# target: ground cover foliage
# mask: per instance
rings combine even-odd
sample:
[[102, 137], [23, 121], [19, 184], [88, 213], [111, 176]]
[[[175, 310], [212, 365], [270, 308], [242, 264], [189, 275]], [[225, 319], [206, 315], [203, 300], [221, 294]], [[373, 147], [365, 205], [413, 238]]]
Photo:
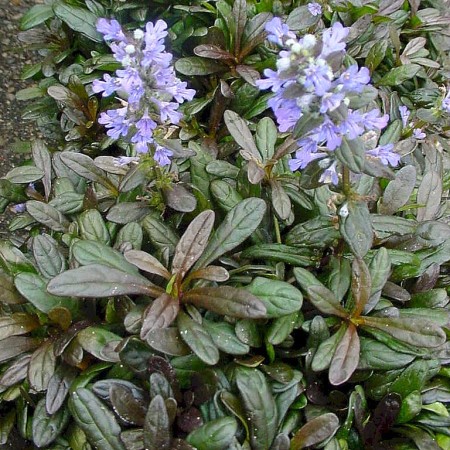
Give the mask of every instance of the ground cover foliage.
[[45, 137], [20, 148], [29, 159], [0, 179], [0, 207], [14, 212], [9, 238], [0, 242], [0, 443], [57, 450], [224, 449], [288, 450], [301, 448], [427, 450], [450, 448], [449, 290], [450, 228], [448, 224], [450, 83], [448, 1], [307, 1], [247, 0], [189, 1], [47, 0], [24, 15], [19, 40], [39, 52], [40, 62], [24, 69], [23, 78], [35, 80], [33, 86], [18, 92], [27, 118], [36, 122]]

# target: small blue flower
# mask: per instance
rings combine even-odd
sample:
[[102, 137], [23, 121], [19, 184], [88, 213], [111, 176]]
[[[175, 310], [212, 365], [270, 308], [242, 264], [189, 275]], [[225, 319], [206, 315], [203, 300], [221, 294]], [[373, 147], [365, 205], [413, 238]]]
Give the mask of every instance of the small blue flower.
[[326, 116], [323, 124], [319, 126], [314, 134], [310, 135], [316, 138], [318, 142], [325, 142], [328, 150], [333, 151], [342, 143], [342, 135], [338, 127]]
[[333, 53], [338, 52], [345, 50], [346, 46], [346, 42], [341, 42], [348, 36], [349, 32], [349, 28], [345, 28], [341, 23], [337, 22], [333, 24], [332, 28], [329, 28], [324, 31], [322, 40], [323, 44], [322, 50], [320, 56], [321, 58], [325, 58], [329, 55]]
[[399, 106], [399, 110], [403, 126], [403, 128], [406, 128], [407, 126], [409, 117], [411, 113], [407, 107], [402, 105], [403, 106]]
[[12, 212], [17, 213], [22, 213], [26, 211], [26, 204], [24, 203], [19, 203], [21, 204], [17, 204], [11, 207]]
[[385, 165], [397, 166], [401, 158], [401, 156], [392, 151], [394, 146], [391, 144], [387, 144], [385, 145], [379, 146], [372, 150], [367, 151], [366, 154], [378, 159]]
[[332, 184], [337, 185], [339, 181], [338, 175], [336, 167], [336, 161], [335, 161], [327, 168], [324, 171], [319, 179], [319, 182], [326, 184]]
[[450, 89], [449, 89], [446, 96], [445, 97], [442, 102], [442, 106], [441, 104], [442, 109], [448, 113], [450, 113]]
[[418, 140], [426, 138], [426, 133], [423, 132], [422, 129], [418, 128], [415, 128], [413, 131], [413, 137]]
[[291, 38], [295, 39], [295, 35], [289, 29], [288, 25], [284, 24], [279, 17], [275, 17], [268, 22], [267, 22], [265, 26], [265, 30], [267, 31], [268, 35], [267, 39], [271, 42], [275, 43], [282, 47], [284, 37]]
[[156, 149], [154, 155], [154, 160], [162, 167], [169, 165], [170, 165], [171, 162], [169, 158], [173, 155], [172, 151], [157, 144]]
[[341, 75], [336, 82], [338, 85], [342, 85], [342, 88], [347, 92], [361, 92], [364, 86], [368, 84], [370, 80], [370, 73], [367, 67], [363, 67], [359, 69], [357, 65], [352, 65], [343, 73]]
[[139, 161], [139, 157], [133, 157], [121, 156], [117, 158], [114, 158], [114, 165], [117, 167], [121, 167], [129, 164], [134, 162], [138, 162]]
[[310, 63], [308, 67], [305, 70], [305, 79], [304, 86], [308, 89], [314, 88], [316, 95], [322, 96], [329, 90], [331, 86], [331, 82], [333, 75], [332, 71], [330, 67], [325, 61], [319, 59], [314, 63]]
[[129, 126], [129, 121], [126, 117], [127, 113], [127, 107], [117, 109], [113, 110], [107, 110], [106, 112], [102, 112], [99, 117], [98, 122], [103, 125], [108, 129], [107, 135], [117, 140], [121, 136], [125, 136], [128, 134]]
[[307, 7], [311, 15], [316, 16], [318, 16], [322, 14], [322, 9], [321, 5], [315, 2], [314, 2], [307, 4]]
[[109, 20], [104, 18], [100, 18], [97, 22], [97, 31], [104, 35], [104, 40], [114, 40], [126, 42], [126, 38], [118, 21], [113, 19], [109, 21]]
[[389, 120], [389, 114], [381, 115], [381, 111], [377, 109], [374, 109], [362, 115], [362, 122], [367, 130], [372, 130], [376, 129], [380, 130], [386, 127]]
[[346, 118], [339, 126], [341, 133], [346, 135], [350, 140], [354, 139], [359, 136], [364, 132], [364, 128], [362, 125], [364, 120], [362, 115], [357, 111], [349, 110]]

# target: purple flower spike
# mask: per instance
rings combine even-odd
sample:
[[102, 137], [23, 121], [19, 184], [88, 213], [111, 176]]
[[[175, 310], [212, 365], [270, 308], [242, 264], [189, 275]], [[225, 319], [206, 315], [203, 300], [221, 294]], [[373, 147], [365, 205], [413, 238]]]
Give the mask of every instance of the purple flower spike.
[[311, 15], [316, 16], [318, 16], [322, 14], [322, 9], [321, 5], [315, 2], [307, 4], [307, 7]]
[[279, 17], [275, 17], [266, 23], [265, 30], [267, 31], [268, 35], [267, 39], [271, 42], [275, 43], [280, 46], [283, 46], [283, 37], [291, 38], [295, 38], [295, 34], [290, 31], [288, 25], [284, 24]]
[[399, 106], [399, 110], [403, 126], [403, 128], [406, 128], [408, 123], [409, 115], [410, 117], [410, 112], [406, 106]]
[[104, 81], [100, 80], [94, 80], [92, 85], [92, 89], [94, 93], [98, 93], [103, 92], [102, 96], [105, 97], [109, 96], [115, 92], [120, 85], [120, 83], [118, 83], [116, 78], [112, 77], [108, 74], [103, 75]]
[[170, 165], [171, 162], [169, 158], [173, 155], [172, 151], [157, 144], [154, 156], [154, 160], [162, 167], [169, 165]]
[[113, 19], [109, 21], [109, 20], [104, 18], [100, 18], [97, 22], [96, 27], [97, 27], [97, 31], [104, 35], [104, 40], [115, 40], [124, 42], [126, 41], [126, 37], [122, 30], [121, 26], [118, 21]]
[[449, 89], [445, 98], [443, 99], [442, 104], [442, 109], [448, 113], [450, 113], [450, 89]]
[[339, 52], [345, 50], [346, 46], [346, 42], [340, 42], [345, 39], [349, 33], [349, 28], [345, 28], [340, 22], [335, 22], [332, 27], [325, 30], [323, 34], [323, 46], [322, 51], [320, 57], [325, 58], [329, 55], [335, 52]]
[[401, 158], [399, 154], [393, 152], [393, 144], [386, 144], [388, 145], [383, 145], [375, 148], [366, 152], [367, 154], [380, 160], [386, 167], [389, 163], [391, 166], [397, 166]]

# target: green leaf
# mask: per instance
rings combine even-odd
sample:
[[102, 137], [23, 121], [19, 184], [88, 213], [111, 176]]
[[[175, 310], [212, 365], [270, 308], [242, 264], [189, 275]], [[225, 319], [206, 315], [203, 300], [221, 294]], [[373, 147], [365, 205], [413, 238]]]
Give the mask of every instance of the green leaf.
[[39, 180], [43, 178], [44, 172], [40, 169], [34, 166], [23, 166], [14, 168], [7, 173], [5, 177], [8, 181], [14, 184], [26, 184], [34, 182]]
[[151, 242], [158, 248], [163, 250], [163, 249], [167, 248], [170, 254], [172, 255], [179, 240], [179, 238], [173, 230], [169, 227], [155, 214], [150, 214], [144, 218], [142, 222], [142, 226], [148, 235]]
[[54, 231], [61, 232], [66, 232], [69, 225], [69, 221], [56, 209], [52, 206], [48, 204], [39, 201], [31, 200], [26, 202], [27, 211], [37, 222], [41, 223]]
[[113, 414], [92, 392], [85, 388], [79, 388], [72, 395], [69, 400], [69, 407], [73, 417], [79, 426], [86, 434], [90, 443], [95, 447], [100, 449], [117, 450], [126, 450], [120, 439], [120, 435], [121, 429]]
[[59, 194], [49, 202], [49, 205], [53, 207], [61, 213], [64, 214], [71, 214], [79, 212], [83, 209], [84, 194], [79, 194], [75, 192], [65, 192], [60, 194]]
[[328, 369], [331, 363], [337, 347], [347, 330], [347, 326], [344, 322], [335, 334], [324, 340], [320, 343], [313, 357], [311, 364], [311, 369], [316, 372], [319, 372]]
[[402, 342], [420, 347], [431, 348], [436, 347], [443, 344], [446, 339], [444, 331], [440, 327], [433, 323], [428, 321], [417, 319], [388, 318], [376, 317], [360, 317], [360, 325], [365, 328], [373, 328], [381, 330], [387, 333]]
[[299, 313], [292, 313], [285, 316], [280, 317], [272, 321], [267, 331], [266, 337], [267, 341], [273, 345], [279, 345], [291, 334], [295, 327], [298, 321]]
[[266, 205], [264, 200], [255, 198], [247, 198], [234, 207], [227, 215], [224, 220], [213, 235], [202, 255], [193, 268], [197, 269], [206, 266], [224, 254], [237, 246], [250, 236], [257, 228], [262, 220], [266, 210]]
[[[370, 218], [370, 214], [366, 203], [361, 201], [344, 203], [339, 212], [340, 218], [340, 230], [343, 237], [353, 253], [359, 258], [363, 258], [372, 247], [373, 235], [372, 226]], [[344, 209], [346, 210], [344, 214]]]
[[66, 271], [51, 280], [47, 287], [48, 292], [55, 295], [63, 295], [82, 297], [105, 297], [132, 294], [142, 294], [157, 297], [162, 293], [162, 289], [158, 288], [145, 278], [137, 274], [133, 275], [117, 269], [99, 264], [93, 264]]
[[339, 230], [336, 229], [336, 225], [331, 221], [329, 217], [321, 216], [299, 224], [293, 227], [288, 233], [285, 240], [285, 244], [295, 246], [305, 247], [309, 246], [322, 248], [332, 244], [334, 240], [338, 239], [340, 236]]
[[364, 169], [366, 157], [365, 156], [365, 148], [362, 139], [358, 138], [350, 140], [344, 137], [343, 136], [341, 145], [334, 152], [337, 158], [354, 173], [361, 173]]
[[42, 398], [37, 404], [33, 415], [32, 430], [33, 442], [38, 447], [46, 447], [57, 439], [69, 422], [70, 416], [68, 409], [64, 408], [61, 409], [53, 415], [48, 414], [45, 407], [45, 398]]
[[358, 366], [358, 369], [365, 370], [387, 370], [398, 369], [403, 367], [410, 363], [415, 359], [414, 355], [407, 354], [394, 350], [382, 343], [368, 338], [360, 337], [360, 358]]
[[34, 237], [32, 243], [33, 255], [39, 270], [42, 275], [47, 278], [51, 278], [66, 270], [66, 262], [64, 257], [58, 247], [57, 241], [47, 234], [42, 234]]
[[370, 49], [365, 60], [365, 66], [369, 69], [372, 74], [383, 60], [386, 54], [387, 49], [389, 41], [386, 39], [382, 39], [374, 44]]
[[46, 411], [51, 415], [56, 413], [62, 405], [69, 391], [69, 388], [79, 372], [74, 367], [62, 364], [56, 370], [51, 378], [50, 378], [46, 395]]
[[39, 327], [39, 323], [36, 319], [36, 317], [25, 313], [13, 313], [13, 314], [0, 317], [0, 341], [9, 337], [19, 335], [25, 334]]
[[0, 302], [7, 304], [20, 304], [26, 301], [18, 292], [14, 285], [12, 277], [8, 276], [0, 271], [0, 285], [2, 286], [2, 290], [0, 290]]
[[434, 171], [430, 170], [424, 176], [417, 192], [417, 204], [422, 206], [417, 210], [417, 220], [420, 221], [430, 220], [434, 219], [439, 210], [442, 194], [442, 183], [440, 175]]
[[250, 427], [250, 439], [253, 450], [265, 450], [269, 449], [275, 437], [278, 421], [277, 407], [266, 380], [265, 376], [258, 369], [246, 369], [239, 367], [236, 372], [236, 383], [243, 401]]
[[360, 349], [360, 342], [356, 327], [353, 323], [349, 323], [347, 329], [342, 338], [338, 343], [331, 362], [329, 372], [329, 380], [332, 385], [339, 385], [345, 383], [351, 376], [358, 366]]
[[305, 269], [299, 268], [294, 268], [294, 275], [298, 283], [306, 292], [311, 303], [322, 312], [326, 314], [335, 315], [339, 317], [346, 318], [348, 313], [333, 293], [321, 283], [309, 272]]
[[190, 433], [186, 438], [187, 442], [199, 450], [221, 450], [230, 446], [237, 431], [237, 421], [232, 417], [222, 417], [208, 422]]
[[195, 56], [178, 59], [175, 64], [175, 69], [179, 72], [184, 75], [191, 76], [200, 76], [209, 75], [215, 73], [223, 72], [227, 70], [227, 66], [218, 61]]
[[44, 174], [42, 181], [45, 193], [46, 200], [50, 197], [52, 169], [51, 158], [50, 153], [44, 142], [40, 140], [36, 140], [32, 142], [32, 152], [33, 160], [37, 168], [39, 168]]
[[78, 216], [78, 223], [80, 227], [80, 233], [83, 239], [101, 242], [108, 245], [110, 242], [110, 237], [109, 232], [101, 215], [99, 211], [95, 209], [89, 209]]
[[[47, 314], [53, 309], [59, 307], [66, 308], [73, 313], [78, 312], [78, 301], [67, 297], [62, 294], [62, 296], [57, 296], [50, 294], [47, 290], [47, 281], [42, 277], [36, 274], [23, 272], [16, 276], [14, 281], [17, 289], [29, 302], [39, 310]], [[63, 272], [63, 274], [68, 272]]]
[[205, 363], [211, 365], [215, 365], [219, 360], [219, 352], [208, 332], [198, 323], [193, 320], [184, 312], [180, 311], [178, 315], [177, 323], [181, 337], [196, 355]]
[[313, 419], [308, 422], [298, 430], [291, 440], [290, 450], [297, 450], [318, 444], [324, 441], [333, 435], [339, 427], [339, 419], [334, 413], [326, 413]]
[[203, 319], [202, 324], [211, 337], [215, 345], [223, 352], [234, 355], [246, 355], [250, 351], [250, 347], [242, 342], [236, 335], [234, 326], [226, 322], [214, 322]]
[[380, 206], [380, 213], [389, 215], [394, 213], [408, 202], [415, 186], [416, 180], [416, 169], [413, 165], [408, 165], [396, 172], [395, 179], [389, 182], [384, 192], [381, 205]]
[[[183, 302], [190, 303], [198, 307], [207, 309], [218, 314], [228, 315], [232, 317], [254, 319], [267, 317], [267, 311], [264, 302], [251, 293], [243, 289], [236, 288], [229, 286], [223, 286], [219, 287], [203, 287], [191, 289], [184, 294], [183, 298]], [[299, 301], [298, 290], [296, 296], [292, 302]], [[288, 294], [292, 295], [291, 290]]]
[[62, 0], [53, 3], [53, 10], [56, 16], [67, 24], [72, 29], [84, 35], [93, 41], [98, 42], [103, 42], [103, 37], [96, 29], [96, 22], [98, 18], [95, 14], [84, 8], [66, 3]]
[[321, 15], [312, 15], [307, 6], [307, 5], [294, 8], [287, 18], [286, 23], [292, 31], [301, 31], [306, 30], [315, 25], [320, 19]]
[[49, 339], [39, 347], [32, 355], [28, 370], [28, 379], [32, 388], [37, 392], [46, 391], [50, 380], [54, 373], [55, 369], [56, 357], [54, 353], [54, 344]]
[[130, 243], [134, 250], [140, 250], [142, 245], [143, 237], [143, 232], [142, 228], [138, 223], [134, 222], [130, 222], [120, 229], [117, 235], [115, 242], [115, 248], [120, 248], [121, 245], [125, 243]]
[[118, 353], [113, 350], [121, 343], [122, 337], [101, 327], [95, 326], [90, 326], [80, 331], [77, 335], [77, 340], [83, 349], [102, 361], [113, 362], [118, 362], [119, 360]]
[[22, 17], [20, 20], [20, 29], [23, 31], [28, 30], [37, 26], [43, 23], [48, 19], [54, 16], [52, 5], [44, 4], [36, 4], [29, 9]]
[[211, 193], [218, 204], [218, 206], [227, 212], [229, 211], [243, 200], [241, 195], [236, 188], [226, 181], [222, 180], [213, 180], [210, 185], [210, 189]]
[[405, 81], [410, 79], [417, 75], [417, 74], [421, 68], [418, 64], [407, 64], [399, 67], [395, 67], [388, 72], [377, 84], [381, 86], [397, 86], [401, 84]]
[[401, 400], [402, 402], [399, 414], [398, 415], [396, 421], [398, 424], [410, 422], [415, 416], [419, 414], [422, 408], [422, 397], [420, 391], [413, 391]]
[[241, 252], [241, 259], [266, 260], [281, 262], [295, 266], [307, 267], [314, 264], [314, 256], [312, 250], [305, 248], [301, 248], [280, 244], [273, 243], [275, 244], [259, 244], [254, 246], [248, 247]]
[[93, 160], [89, 157], [81, 153], [67, 152], [63, 152], [60, 156], [61, 161], [78, 175], [91, 181], [96, 182], [115, 193], [117, 189], [111, 181], [106, 176], [105, 172], [96, 166]]
[[241, 59], [252, 51], [255, 47], [263, 42], [266, 36], [265, 27], [266, 23], [272, 18], [272, 14], [266, 12], [262, 12], [254, 16], [246, 23], [241, 43], [241, 50], [239, 55]]
[[82, 266], [86, 266], [94, 264], [98, 264], [111, 267], [125, 272], [131, 275], [135, 275], [139, 272], [134, 265], [127, 262], [122, 254], [103, 243], [97, 241], [87, 240], [78, 240], [71, 246], [72, 253], [74, 257]]
[[303, 297], [300, 291], [289, 283], [283, 281], [273, 280], [261, 277], [257, 277], [245, 288], [262, 301], [267, 309], [266, 317], [270, 318], [274, 318], [286, 315], [300, 310], [303, 302]]
[[178, 243], [176, 248], [172, 263], [172, 274], [178, 274], [182, 279], [200, 257], [208, 244], [208, 240], [214, 225], [215, 213], [209, 209], [199, 214], [190, 224]]
[[106, 217], [108, 221], [120, 224], [127, 224], [131, 222], [135, 222], [141, 220], [151, 212], [150, 208], [147, 204], [139, 202], [123, 202], [117, 204], [110, 208]]
[[162, 396], [158, 395], [151, 400], [145, 419], [144, 428], [144, 447], [148, 450], [170, 450], [171, 446], [171, 432], [168, 412]]
[[273, 157], [275, 150], [275, 146], [278, 135], [277, 132], [277, 128], [273, 120], [268, 117], [264, 117], [257, 123], [255, 138], [257, 147], [262, 157], [263, 161], [267, 161]]
[[185, 356], [191, 353], [189, 348], [182, 340], [178, 330], [175, 326], [170, 328], [156, 329], [150, 332], [147, 337], [147, 342], [150, 347], [162, 353], [172, 356]]

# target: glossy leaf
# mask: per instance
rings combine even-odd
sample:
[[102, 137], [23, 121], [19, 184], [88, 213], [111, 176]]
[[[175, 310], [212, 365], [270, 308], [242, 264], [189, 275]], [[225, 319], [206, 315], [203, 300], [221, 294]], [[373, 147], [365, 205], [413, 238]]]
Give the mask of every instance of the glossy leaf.
[[[233, 317], [242, 318], [265, 318], [267, 315], [267, 309], [263, 301], [251, 293], [247, 291], [229, 286], [223, 286], [215, 288], [193, 288], [186, 292], [183, 297], [183, 302], [194, 304], [195, 306], [207, 309], [218, 314], [228, 315]], [[296, 295], [298, 305], [298, 294]]]
[[135, 390], [123, 384], [116, 383], [111, 385], [109, 392], [109, 398], [114, 408], [115, 413], [125, 422], [141, 426], [144, 425], [144, 420], [147, 410], [146, 399], [141, 395], [135, 395]]
[[329, 370], [329, 379], [331, 384], [336, 385], [340, 385], [347, 381], [356, 369], [358, 365], [360, 349], [360, 342], [357, 330], [353, 323], [349, 323], [346, 331], [337, 346], [332, 359]]
[[67, 425], [70, 417], [69, 411], [65, 408], [60, 409], [59, 411], [52, 415], [48, 414], [45, 407], [45, 398], [42, 398], [36, 406], [32, 423], [32, 435], [34, 444], [38, 447], [46, 447], [57, 439]]
[[250, 131], [246, 122], [237, 114], [231, 110], [227, 110], [224, 114], [224, 120], [227, 127], [230, 133], [242, 149], [250, 155], [257, 160], [260, 160], [260, 154]]
[[354, 317], [359, 316], [364, 309], [370, 297], [371, 291], [371, 279], [369, 270], [363, 259], [355, 258], [352, 265], [352, 281], [351, 288], [353, 299], [355, 305], [352, 314]]
[[138, 271], [135, 266], [124, 260], [124, 256], [118, 251], [113, 249], [104, 243], [90, 240], [77, 240], [71, 248], [73, 255], [78, 262], [83, 266], [88, 266], [93, 264], [97, 264], [114, 268], [125, 272], [131, 275], [136, 275]]
[[60, 409], [69, 391], [70, 386], [76, 377], [78, 372], [75, 368], [67, 365], [60, 365], [50, 379], [49, 382], [46, 395], [46, 410], [48, 414], [53, 415]]
[[236, 336], [234, 326], [225, 322], [214, 322], [203, 319], [202, 324], [211, 337], [215, 345], [223, 352], [234, 355], [245, 355], [250, 351], [250, 347], [244, 343]]
[[219, 360], [219, 352], [208, 332], [201, 325], [190, 318], [187, 314], [182, 311], [179, 312], [177, 322], [179, 331], [181, 336], [184, 341], [199, 358], [207, 364], [212, 365], [216, 364]]
[[93, 264], [66, 271], [51, 280], [46, 289], [52, 294], [64, 296], [65, 295], [83, 297], [104, 297], [128, 294], [146, 294], [154, 297], [158, 297], [162, 293], [161, 289], [156, 287], [145, 278], [137, 274], [133, 275], [123, 271], [99, 264]]
[[31, 356], [28, 372], [28, 379], [32, 388], [38, 392], [47, 390], [49, 382], [55, 371], [56, 359], [54, 351], [54, 344], [49, 340], [41, 345]]
[[[113, 351], [119, 344], [121, 340], [120, 336], [103, 328], [95, 326], [91, 326], [83, 329], [77, 335], [77, 340], [84, 350], [90, 353], [100, 360], [102, 361], [117, 362], [120, 360], [117, 352]], [[108, 346], [109, 351], [104, 347]]]
[[66, 264], [65, 259], [58, 247], [57, 241], [47, 234], [40, 234], [42, 235], [35, 236], [32, 243], [33, 255], [40, 272], [45, 278], [51, 278], [57, 275], [66, 269]]
[[252, 198], [247, 198], [231, 209], [221, 224], [212, 236], [206, 248], [194, 267], [196, 269], [206, 266], [227, 252], [231, 250], [240, 244], [252, 234], [257, 228], [262, 220], [266, 210], [266, 204], [262, 199]]
[[221, 450], [229, 447], [237, 431], [237, 423], [235, 419], [231, 417], [222, 417], [208, 422], [204, 425], [198, 428], [189, 434], [187, 438], [187, 442], [199, 450]]
[[168, 413], [163, 399], [159, 394], [153, 398], [150, 404], [145, 417], [144, 430], [144, 445], [147, 450], [170, 450], [171, 442], [171, 433]]
[[131, 250], [124, 253], [124, 258], [129, 262], [140, 269], [146, 272], [161, 276], [164, 278], [169, 280], [171, 276], [170, 272], [160, 263], [158, 259], [147, 253], [143, 251], [137, 250]]
[[51, 156], [49, 151], [44, 142], [38, 139], [38, 140], [33, 141], [31, 146], [33, 159], [36, 166], [38, 168], [44, 173], [42, 180], [43, 185], [45, 194], [45, 198], [47, 201], [50, 195], [52, 170], [51, 169]]
[[278, 416], [276, 404], [263, 374], [258, 369], [249, 369], [239, 368], [236, 373], [236, 383], [240, 393], [243, 402], [250, 428], [250, 439], [252, 447], [256, 450], [265, 450], [269, 448], [274, 440], [277, 428]]
[[104, 406], [104, 405], [92, 392], [85, 388], [79, 388], [74, 392], [69, 400], [69, 407], [73, 417], [79, 426], [86, 434], [90, 443], [95, 447], [116, 450], [126, 450], [119, 436], [121, 431], [120, 427], [111, 411]]
[[291, 450], [296, 450], [315, 445], [327, 439], [335, 433], [339, 426], [339, 419], [334, 413], [326, 413], [313, 419], [308, 422], [297, 431], [291, 441]]
[[384, 192], [382, 202], [380, 206], [380, 212], [383, 214], [392, 214], [394, 213], [408, 202], [416, 183], [416, 170], [414, 166], [408, 165], [399, 170], [395, 175], [395, 179], [389, 182]]
[[56, 209], [52, 206], [48, 204], [33, 200], [26, 202], [27, 212], [38, 222], [46, 226], [52, 230], [59, 232], [66, 232], [69, 225], [69, 221]]
[[260, 277], [256, 277], [246, 289], [262, 301], [266, 308], [266, 317], [270, 318], [274, 318], [286, 315], [300, 310], [303, 302], [303, 297], [300, 291], [285, 281], [272, 280]]
[[150, 332], [156, 329], [166, 328], [169, 327], [176, 318], [179, 311], [179, 301], [165, 292], [162, 295], [155, 299], [149, 307], [144, 311], [142, 327], [140, 333], [141, 339], [147, 339]]
[[442, 195], [442, 184], [440, 175], [433, 171], [429, 171], [424, 176], [417, 192], [417, 202], [420, 206], [417, 212], [417, 220], [420, 221], [430, 220], [434, 219], [439, 209]]
[[162, 353], [172, 356], [185, 356], [191, 354], [190, 349], [183, 341], [177, 328], [173, 327], [161, 329], [156, 329], [150, 332], [147, 337], [147, 342], [150, 347]]
[[213, 211], [207, 210], [199, 214], [190, 224], [178, 243], [176, 248], [172, 263], [172, 272], [178, 274], [183, 278], [184, 276], [201, 256], [208, 243], [208, 239], [213, 228], [215, 215]]

